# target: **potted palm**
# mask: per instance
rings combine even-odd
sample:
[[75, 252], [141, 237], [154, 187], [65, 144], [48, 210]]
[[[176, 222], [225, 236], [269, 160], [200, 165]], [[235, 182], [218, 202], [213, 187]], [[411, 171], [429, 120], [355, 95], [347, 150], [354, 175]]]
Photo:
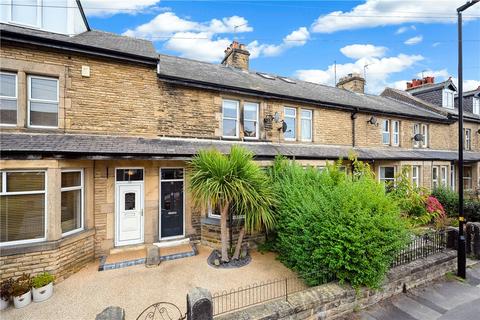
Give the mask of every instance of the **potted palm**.
[[53, 292], [53, 286], [54, 276], [47, 272], [34, 276], [32, 280], [32, 284], [33, 302], [40, 302], [44, 301], [48, 299], [52, 296]]
[[29, 274], [24, 274], [14, 281], [12, 288], [12, 294], [15, 308], [22, 308], [26, 306], [31, 303], [31, 278]]
[[10, 299], [11, 299], [13, 283], [14, 283], [12, 277], [1, 282], [0, 287], [0, 310], [2, 310], [6, 309], [9, 305]]

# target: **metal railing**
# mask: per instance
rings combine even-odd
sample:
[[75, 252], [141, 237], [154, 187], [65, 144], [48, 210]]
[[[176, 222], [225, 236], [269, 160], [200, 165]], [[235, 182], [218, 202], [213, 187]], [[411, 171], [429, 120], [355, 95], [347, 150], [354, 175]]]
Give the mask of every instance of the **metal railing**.
[[447, 248], [447, 233], [444, 231], [439, 231], [437, 232], [429, 232], [419, 236], [415, 236], [409, 244], [401, 251], [397, 255], [391, 266], [391, 267], [395, 267], [406, 264], [421, 258], [424, 258], [443, 251]]

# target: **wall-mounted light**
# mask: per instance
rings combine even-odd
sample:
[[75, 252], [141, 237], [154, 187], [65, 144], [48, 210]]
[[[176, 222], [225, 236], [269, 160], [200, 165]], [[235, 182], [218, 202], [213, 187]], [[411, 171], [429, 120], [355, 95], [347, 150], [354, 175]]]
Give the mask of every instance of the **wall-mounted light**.
[[367, 123], [375, 126], [378, 126], [378, 122], [376, 117], [375, 116], [371, 116], [369, 120], [368, 119]]

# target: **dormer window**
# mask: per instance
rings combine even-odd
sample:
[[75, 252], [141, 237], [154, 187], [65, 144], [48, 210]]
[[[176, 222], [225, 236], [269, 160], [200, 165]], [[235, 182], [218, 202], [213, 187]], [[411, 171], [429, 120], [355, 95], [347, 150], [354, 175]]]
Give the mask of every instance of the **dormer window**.
[[477, 115], [480, 115], [480, 97], [474, 97], [473, 100], [473, 113]]
[[454, 107], [454, 91], [453, 91], [449, 89], [444, 89], [443, 92], [442, 102], [442, 106], [446, 108], [453, 109]]

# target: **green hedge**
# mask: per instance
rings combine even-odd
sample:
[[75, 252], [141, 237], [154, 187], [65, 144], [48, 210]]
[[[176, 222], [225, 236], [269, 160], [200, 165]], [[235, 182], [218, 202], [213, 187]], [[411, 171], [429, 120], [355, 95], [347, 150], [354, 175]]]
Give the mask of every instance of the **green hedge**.
[[[432, 195], [436, 197], [443, 206], [446, 212], [449, 217], [458, 217], [458, 206], [459, 200], [458, 193], [447, 188], [438, 188], [432, 191]], [[470, 199], [465, 196], [464, 205], [464, 211], [468, 221], [476, 222], [480, 222], [480, 200]]]
[[348, 282], [355, 287], [363, 286], [378, 287], [386, 274], [396, 254], [407, 243], [409, 234], [407, 224], [401, 217], [399, 207], [385, 192], [384, 187], [375, 180], [368, 169], [362, 169], [353, 176], [344, 174], [335, 165], [321, 172], [313, 168], [305, 169], [293, 162], [277, 158], [270, 171], [279, 203], [275, 209], [277, 215], [275, 249], [279, 254], [279, 259], [288, 267], [296, 271], [311, 285], [321, 283], [325, 276], [334, 275], [340, 282]]

